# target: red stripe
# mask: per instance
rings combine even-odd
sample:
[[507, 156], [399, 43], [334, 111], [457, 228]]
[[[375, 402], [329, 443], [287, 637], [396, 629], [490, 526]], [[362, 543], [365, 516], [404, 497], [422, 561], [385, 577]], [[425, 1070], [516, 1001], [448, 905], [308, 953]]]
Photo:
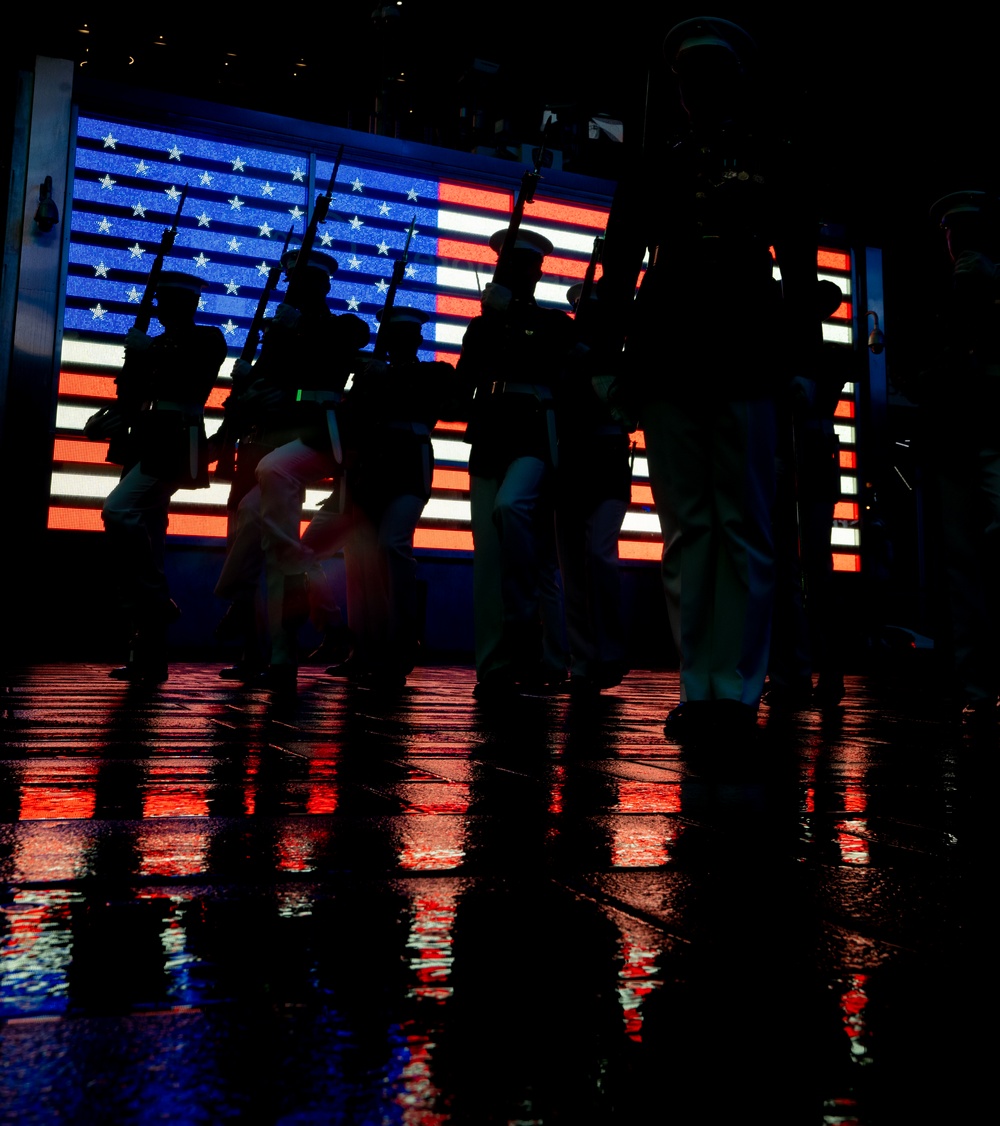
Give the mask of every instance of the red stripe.
[[[437, 255], [442, 258], [495, 266], [497, 259], [496, 254], [487, 245], [447, 238], [438, 238]], [[543, 260], [543, 275], [582, 279], [585, 275], [588, 263], [583, 260], [572, 259], [549, 255]]]
[[603, 231], [607, 225], [609, 209], [588, 208], [550, 199], [538, 197], [533, 204], [527, 205], [526, 219], [544, 219], [556, 222], [592, 228], [596, 231]]
[[852, 316], [852, 306], [850, 302], [845, 301], [830, 315], [830, 319], [837, 319], [850, 320]]
[[861, 568], [861, 563], [860, 556], [856, 554], [836, 553], [832, 553], [833, 570], [840, 572], [860, 572]]
[[652, 505], [654, 502], [651, 487], [647, 485], [642, 485], [632, 484], [631, 489], [631, 503], [641, 505]]
[[113, 399], [117, 396], [113, 377], [60, 372], [58, 395], [94, 399]]
[[852, 400], [839, 400], [834, 412], [834, 417], [839, 418], [853, 418], [855, 415], [855, 406]]
[[435, 361], [447, 363], [454, 367], [457, 362], [458, 356], [458, 352], [449, 352], [435, 351]]
[[619, 540], [618, 551], [620, 559], [654, 560], [659, 561], [662, 556], [663, 546], [661, 542]]
[[476, 188], [465, 184], [442, 181], [439, 183], [438, 200], [442, 203], [454, 203], [474, 209], [483, 209], [510, 213], [513, 209], [514, 197], [512, 191], [506, 190]]
[[200, 536], [225, 539], [227, 532], [227, 517], [206, 514], [180, 513], [170, 513], [168, 520], [168, 535], [183, 535]]
[[841, 271], [847, 273], [850, 269], [850, 256], [848, 253], [820, 248], [817, 253], [817, 265], [821, 268]]
[[455, 530], [424, 528], [418, 527], [415, 531], [413, 543], [415, 548], [429, 548], [434, 549], [472, 551], [473, 547], [472, 532], [467, 530]]
[[857, 469], [857, 456], [856, 451], [848, 450], [841, 450], [839, 453], [839, 466], [843, 469]]
[[53, 461], [87, 464], [105, 464], [107, 460], [108, 442], [93, 442], [86, 440], [56, 439], [54, 443], [53, 456]]
[[464, 422], [458, 421], [440, 421], [435, 425], [435, 430], [444, 431], [464, 433], [468, 425]]
[[470, 474], [465, 471], [435, 468], [432, 479], [432, 488], [437, 489], [457, 490], [468, 492], [470, 488]]
[[630, 439], [635, 445], [637, 449], [645, 450], [646, 446], [644, 432], [640, 429], [630, 434]]
[[478, 298], [469, 298], [450, 296], [438, 294], [436, 300], [436, 312], [440, 314], [468, 318], [478, 317], [481, 311], [481, 305]]
[[836, 503], [834, 507], [833, 518], [837, 520], [857, 521], [859, 518], [859, 507], [857, 502], [841, 501]]
[[53, 506], [49, 508], [47, 525], [48, 529], [62, 530], [103, 531], [103, 525], [100, 508], [71, 508]]

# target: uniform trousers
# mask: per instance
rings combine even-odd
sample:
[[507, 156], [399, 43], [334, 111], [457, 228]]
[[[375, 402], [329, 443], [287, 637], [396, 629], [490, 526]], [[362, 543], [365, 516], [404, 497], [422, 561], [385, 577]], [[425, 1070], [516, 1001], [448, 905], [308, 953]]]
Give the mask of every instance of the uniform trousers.
[[565, 613], [570, 655], [570, 669], [573, 676], [586, 679], [595, 677], [610, 666], [624, 667], [626, 652], [622, 615], [618, 549], [618, 538], [628, 506], [628, 501], [608, 497], [589, 510], [571, 505], [560, 505], [556, 511], [556, 531], [565, 598]]
[[170, 500], [178, 486], [173, 482], [144, 473], [136, 464], [122, 478], [106, 499], [102, 509], [102, 519], [115, 556], [115, 566], [119, 577], [118, 588], [123, 606], [138, 616], [165, 608], [170, 596], [164, 568], [164, 550]]
[[495, 673], [521, 673], [524, 664], [542, 656], [539, 614], [540, 564], [539, 531], [546, 516], [551, 529], [551, 511], [545, 498], [549, 477], [548, 463], [533, 456], [514, 459], [500, 477], [470, 477], [471, 519], [474, 543], [473, 575], [475, 655], [478, 680]]
[[995, 701], [1000, 690], [1000, 661], [996, 654], [996, 629], [1000, 619], [1000, 597], [995, 590], [1000, 553], [1000, 435], [983, 436], [972, 423], [967, 428], [967, 444], [939, 452], [935, 474], [943, 521], [942, 533], [948, 620], [950, 628], [956, 689], [965, 702], [975, 704]]
[[732, 700], [756, 708], [761, 698], [767, 669], [774, 584], [774, 555], [771, 520], [774, 489], [775, 411], [771, 399], [724, 400], [692, 403], [656, 402], [642, 413], [650, 478], [664, 541], [662, 576], [671, 628], [680, 659], [681, 701]]
[[407, 493], [392, 498], [371, 513], [352, 503], [345, 513], [322, 507], [307, 527], [302, 543], [311, 558], [319, 561], [344, 548], [348, 590], [348, 620], [356, 639], [356, 657], [360, 666], [409, 672], [419, 627], [415, 561], [413, 555], [413, 534], [427, 499]]

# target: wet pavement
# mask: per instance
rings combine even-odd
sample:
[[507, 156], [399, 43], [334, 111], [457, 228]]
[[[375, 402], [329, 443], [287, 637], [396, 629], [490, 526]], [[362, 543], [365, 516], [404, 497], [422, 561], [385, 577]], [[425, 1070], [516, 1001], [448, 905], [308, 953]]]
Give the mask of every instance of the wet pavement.
[[740, 744], [684, 749], [663, 739], [662, 720], [677, 698], [676, 672], [638, 672], [596, 701], [528, 697], [485, 713], [473, 700], [471, 669], [422, 668], [396, 703], [306, 668], [296, 702], [281, 703], [220, 681], [216, 664], [173, 665], [169, 683], [144, 693], [108, 679], [105, 665], [39, 665], [5, 677], [0, 768], [1, 943], [0, 1121], [90, 1123], [474, 1124], [707, 1123], [877, 1124], [974, 1122], [992, 1118], [996, 962], [993, 924], [996, 745], [926, 716], [920, 699], [877, 701], [873, 685], [853, 677], [842, 709], [769, 717]]

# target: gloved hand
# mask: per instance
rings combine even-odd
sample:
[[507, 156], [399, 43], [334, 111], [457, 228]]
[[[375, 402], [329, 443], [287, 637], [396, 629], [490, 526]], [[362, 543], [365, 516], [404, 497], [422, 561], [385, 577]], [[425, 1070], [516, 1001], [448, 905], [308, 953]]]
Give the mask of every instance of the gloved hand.
[[277, 306], [272, 319], [272, 324], [288, 329], [294, 329], [298, 323], [301, 317], [301, 312], [293, 306], [286, 303], [282, 303]]
[[146, 333], [134, 327], [128, 330], [125, 340], [125, 348], [133, 350], [137, 352], [143, 352], [149, 349], [153, 343], [153, 339]]
[[237, 359], [234, 363], [232, 371], [232, 379], [234, 383], [247, 381], [252, 371], [252, 365], [241, 359]]
[[506, 312], [512, 300], [512, 291], [503, 286], [490, 282], [484, 287], [481, 301], [484, 312], [488, 310], [499, 313]]

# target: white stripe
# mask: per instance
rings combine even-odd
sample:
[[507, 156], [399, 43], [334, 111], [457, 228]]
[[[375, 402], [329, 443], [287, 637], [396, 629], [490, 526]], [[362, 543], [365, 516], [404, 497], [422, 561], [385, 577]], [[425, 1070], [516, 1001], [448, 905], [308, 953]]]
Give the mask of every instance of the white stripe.
[[842, 444], [850, 445], [854, 445], [856, 441], [855, 426], [838, 423], [834, 423], [834, 431]]
[[636, 532], [661, 534], [661, 528], [658, 517], [654, 514], [627, 512], [622, 525], [622, 532]]
[[823, 340], [828, 342], [848, 344], [852, 342], [853, 336], [851, 327], [847, 325], [833, 325], [824, 323], [822, 326], [822, 334]]
[[422, 518], [430, 520], [443, 520], [467, 523], [471, 521], [471, 503], [467, 500], [452, 500], [431, 498], [423, 510]]
[[857, 529], [835, 527], [831, 529], [830, 544], [837, 546], [852, 546], [856, 547], [860, 545], [859, 531]]
[[464, 324], [455, 325], [443, 323], [439, 321], [434, 323], [434, 342], [440, 344], [461, 345], [468, 325]]
[[648, 481], [648, 462], [646, 458], [635, 456], [632, 472], [633, 478], [640, 478]]
[[124, 347], [122, 343], [111, 344], [91, 341], [71, 340], [64, 340], [61, 355], [61, 361], [64, 365], [101, 367], [108, 369], [120, 370], [124, 363]]
[[[486, 244], [492, 234], [503, 227], [503, 222], [492, 216], [473, 215], [441, 209], [438, 213], [438, 230], [481, 236], [476, 240]], [[594, 234], [579, 234], [562, 227], [550, 226], [522, 220], [521, 229], [535, 232], [542, 235], [550, 241], [557, 250], [567, 250], [588, 255], [593, 251]]]
[[857, 495], [858, 491], [857, 478], [853, 476], [840, 476], [840, 490], [843, 495]]
[[853, 399], [855, 392], [855, 385], [852, 381], [844, 384], [842, 391], [842, 397]]
[[838, 286], [846, 298], [850, 296], [851, 291], [850, 282], [850, 277], [843, 275], [818, 272], [817, 277], [819, 281], [828, 281], [832, 282]]
[[56, 428], [65, 431], [82, 431], [86, 422], [95, 412], [97, 408], [93, 406], [69, 406], [59, 402], [56, 413]]
[[[105, 499], [120, 481], [116, 471], [101, 475], [81, 473], [54, 472], [51, 476], [51, 496], [56, 497], [64, 497], [98, 499]], [[174, 499], [184, 503], [199, 506], [225, 506], [229, 492], [229, 483], [211, 483], [208, 489], [180, 489], [174, 495]]]
[[[478, 267], [478, 285], [474, 268], [460, 269], [452, 267], [436, 267], [436, 287], [441, 290], [461, 290], [478, 298], [480, 291], [493, 277], [493, 269], [484, 267]], [[565, 307], [565, 311], [569, 311], [567, 292], [573, 279], [568, 278], [566, 282], [558, 282], [540, 281], [535, 288], [534, 295], [537, 301]]]
[[432, 446], [435, 459], [453, 463], [468, 464], [470, 445], [465, 442], [432, 437]]

